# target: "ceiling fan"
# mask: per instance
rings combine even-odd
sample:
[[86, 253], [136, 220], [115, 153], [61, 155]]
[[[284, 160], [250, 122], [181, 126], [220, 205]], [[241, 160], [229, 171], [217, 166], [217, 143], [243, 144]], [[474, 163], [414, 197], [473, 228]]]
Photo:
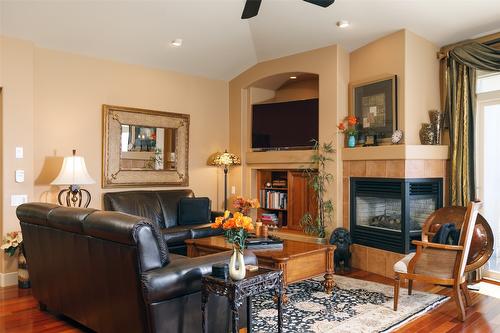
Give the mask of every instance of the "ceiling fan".
[[[261, 3], [262, 0], [246, 0], [246, 1], [242, 14], [241, 19], [247, 19], [256, 16], [258, 13]], [[334, 3], [335, 0], [302, 0], [312, 4], [320, 6], [325, 8], [329, 6]]]

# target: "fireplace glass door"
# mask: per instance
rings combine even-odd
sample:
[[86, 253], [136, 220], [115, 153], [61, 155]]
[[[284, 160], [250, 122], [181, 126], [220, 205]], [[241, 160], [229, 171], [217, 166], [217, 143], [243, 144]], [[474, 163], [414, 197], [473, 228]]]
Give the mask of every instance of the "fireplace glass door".
[[420, 239], [423, 225], [431, 213], [442, 206], [442, 178], [410, 179], [376, 178], [359, 178], [351, 177], [350, 197], [351, 201], [350, 209], [351, 231], [354, 243], [400, 253], [407, 253], [415, 248], [410, 241]]
[[374, 228], [381, 228], [401, 232], [402, 204], [401, 198], [388, 198], [372, 196], [358, 196], [356, 199], [356, 214], [357, 218], [356, 221], [357, 225]]

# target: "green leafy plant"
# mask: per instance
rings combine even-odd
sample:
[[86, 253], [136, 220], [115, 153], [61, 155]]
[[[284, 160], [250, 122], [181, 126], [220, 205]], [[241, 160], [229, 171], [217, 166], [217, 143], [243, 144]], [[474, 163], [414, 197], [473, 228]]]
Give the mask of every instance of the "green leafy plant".
[[332, 142], [320, 144], [319, 141], [314, 140], [314, 149], [315, 151], [311, 159], [311, 162], [318, 167], [317, 171], [312, 169], [306, 169], [305, 171], [307, 175], [309, 185], [315, 192], [318, 205], [318, 210], [316, 218], [313, 218], [313, 214], [310, 212], [305, 213], [301, 219], [300, 223], [303, 229], [307, 234], [314, 235], [323, 238], [325, 237], [325, 222], [331, 222], [334, 208], [332, 200], [325, 197], [328, 185], [333, 182], [335, 176], [327, 171], [327, 164], [334, 161], [332, 156], [335, 152]]
[[151, 156], [147, 162], [146, 160], [145, 167], [146, 168], [156, 170], [158, 165], [160, 165], [163, 163], [162, 150], [159, 148], [155, 148], [154, 155], [155, 156]]

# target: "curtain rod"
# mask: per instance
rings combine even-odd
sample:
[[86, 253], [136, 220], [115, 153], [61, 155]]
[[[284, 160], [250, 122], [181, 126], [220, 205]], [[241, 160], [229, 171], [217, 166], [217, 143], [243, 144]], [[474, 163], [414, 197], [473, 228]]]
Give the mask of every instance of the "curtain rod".
[[437, 53], [437, 57], [438, 59], [442, 59], [447, 57], [450, 50], [458, 46], [473, 42], [481, 43], [486, 45], [491, 46], [498, 44], [500, 44], [500, 32], [495, 33], [491, 34], [485, 36], [474, 39], [465, 40], [460, 42], [455, 43], [444, 46]]

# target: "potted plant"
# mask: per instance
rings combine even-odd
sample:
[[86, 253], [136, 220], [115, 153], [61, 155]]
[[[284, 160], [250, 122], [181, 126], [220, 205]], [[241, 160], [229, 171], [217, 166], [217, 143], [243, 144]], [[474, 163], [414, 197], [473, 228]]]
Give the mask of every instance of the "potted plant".
[[10, 256], [14, 256], [14, 255], [19, 248], [18, 255], [18, 284], [19, 288], [30, 288], [30, 283], [29, 276], [27, 268], [27, 264], [24, 251], [23, 240], [21, 231], [13, 231], [6, 234], [0, 247], [4, 252]]
[[[337, 126], [340, 132], [346, 134], [348, 137], [347, 141], [347, 145], [350, 149], [351, 148], [355, 147], [356, 143], [356, 136], [358, 133], [356, 126], [358, 124], [358, 120], [355, 116], [351, 115], [345, 118], [344, 121], [340, 122]], [[347, 123], [347, 128], [345, 124], [345, 123]]]
[[314, 153], [311, 160], [312, 164], [318, 165], [317, 173], [310, 169], [306, 169], [309, 185], [315, 192], [318, 205], [318, 212], [317, 217], [313, 220], [313, 214], [310, 212], [305, 213], [301, 219], [300, 223], [304, 230], [307, 234], [316, 235], [321, 238], [325, 238], [325, 221], [331, 221], [333, 212], [333, 203], [331, 199], [326, 199], [325, 196], [328, 185], [333, 181], [334, 176], [326, 170], [328, 163], [333, 161], [332, 155], [335, 153], [332, 142], [320, 144], [318, 141], [314, 141]]

